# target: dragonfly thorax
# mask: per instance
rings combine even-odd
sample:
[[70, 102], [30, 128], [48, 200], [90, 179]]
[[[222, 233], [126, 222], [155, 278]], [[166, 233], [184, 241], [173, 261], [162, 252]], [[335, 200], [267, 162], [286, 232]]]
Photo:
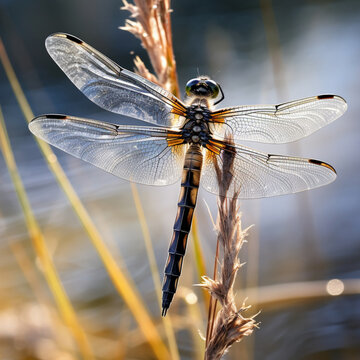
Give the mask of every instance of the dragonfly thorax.
[[202, 99], [196, 99], [193, 104], [188, 107], [187, 112], [186, 122], [182, 128], [182, 136], [186, 143], [197, 143], [201, 145], [205, 145], [208, 141], [209, 137], [211, 134], [209, 129], [208, 122], [211, 117], [211, 115], [207, 102]]

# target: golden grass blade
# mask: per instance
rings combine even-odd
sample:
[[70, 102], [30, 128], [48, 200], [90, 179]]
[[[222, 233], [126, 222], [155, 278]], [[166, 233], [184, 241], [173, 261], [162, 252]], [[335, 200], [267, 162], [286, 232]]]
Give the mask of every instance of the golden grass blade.
[[[123, 10], [127, 10], [136, 21], [126, 20], [124, 27], [119, 28], [130, 32], [139, 39], [147, 52], [156, 75], [152, 74], [146, 67], [142, 60], [138, 56], [134, 60], [135, 68], [136, 72], [149, 80], [159, 84], [175, 95], [179, 97], [179, 89], [177, 75], [175, 58], [173, 53], [171, 23], [170, 12], [170, 0], [163, 0], [159, 1], [151, 0], [146, 1], [138, 0], [134, 1], [135, 5], [123, 0]], [[153, 253], [153, 249], [145, 217], [143, 213], [139, 196], [137, 190], [136, 185], [132, 183], [132, 191], [142, 229], [155, 287], [158, 294], [158, 300], [161, 308], [161, 284], [159, 280], [159, 273]], [[179, 359], [179, 352], [177, 346], [173, 328], [169, 317], [163, 317], [164, 324], [172, 359]]]
[[[152, 348], [158, 359], [169, 359], [169, 354], [161, 338], [144, 305], [139, 298], [138, 294], [125, 275], [117, 265], [114, 259], [105, 244], [85, 208], [81, 202], [59, 163], [55, 155], [48, 144], [40, 140], [35, 137], [42, 153], [50, 169], [54, 175], [60, 186], [68, 198], [73, 208], [80, 220], [93, 244], [100, 256], [109, 275], [112, 280], [115, 287], [123, 298], [133, 315], [139, 326]], [[1, 38], [0, 39], [0, 59], [20, 107], [27, 121], [30, 122], [34, 116], [25, 96], [8, 57]]]
[[199, 323], [200, 323], [202, 319], [201, 312], [201, 308], [198, 303], [194, 304], [191, 304], [187, 303], [187, 315], [189, 319], [193, 319], [192, 323], [191, 324], [191, 333], [193, 341], [195, 354], [194, 356], [194, 360], [202, 360], [205, 346], [203, 339], [199, 334]]
[[[195, 265], [197, 269], [198, 276], [199, 282], [201, 281], [202, 277], [206, 275], [207, 274], [206, 265], [204, 254], [202, 250], [201, 243], [199, 237], [197, 223], [197, 219], [194, 217], [191, 230], [192, 237], [192, 241], [194, 249]], [[209, 293], [203, 289], [202, 288], [202, 292], [205, 306], [207, 308], [209, 307], [210, 297]]]
[[45, 304], [50, 307], [47, 300], [47, 296], [38, 276], [36, 271], [34, 262], [31, 259], [26, 250], [22, 244], [18, 242], [10, 242], [9, 245], [16, 261], [24, 276], [39, 304]]
[[[210, 299], [208, 310], [208, 318], [206, 334], [205, 346], [207, 346], [210, 339], [212, 335], [215, 317], [216, 310], [217, 306], [217, 300], [212, 297]], [[213, 278], [215, 282], [217, 279], [217, 270], [219, 255], [219, 239], [218, 237], [217, 241], [215, 258], [214, 259], [214, 263]]]
[[[159, 307], [161, 310], [161, 298], [162, 294], [161, 287], [161, 283], [159, 274], [159, 270], [156, 262], [155, 255], [148, 226], [139, 195], [137, 187], [134, 183], [131, 183], [132, 194], [137, 212], [140, 224], [142, 231], [147, 254], [150, 266], [151, 273], [157, 296]], [[165, 331], [168, 339], [169, 348], [171, 355], [171, 359], [177, 360], [181, 358], [180, 357], [177, 346], [175, 336], [171, 322], [171, 317], [161, 317], [165, 327]]]
[[[51, 318], [51, 323], [53, 324], [51, 332], [52, 332], [53, 339], [59, 349], [66, 349], [67, 352], [71, 351], [68, 346], [68, 339], [72, 337], [72, 333], [68, 331], [68, 327], [64, 323], [61, 312], [59, 312], [49, 298], [47, 290], [39, 276], [39, 270], [36, 266], [33, 257], [30, 257], [24, 245], [19, 242], [9, 242], [9, 246], [16, 261], [20, 269], [32, 292], [41, 308], [45, 307]], [[89, 342], [93, 343], [92, 338]]]
[[159, 309], [161, 309], [161, 283], [159, 275], [159, 270], [156, 261], [153, 247], [149, 230], [144, 212], [142, 206], [138, 191], [136, 186], [134, 183], [130, 183], [133, 197], [138, 216], [143, 236], [147, 254], [150, 266], [150, 269], [159, 305]]
[[58, 276], [57, 272], [47, 248], [43, 235], [32, 211], [28, 198], [18, 171], [8, 136], [1, 108], [0, 109], [0, 146], [9, 172], [13, 182], [21, 206], [24, 214], [29, 235], [31, 239], [35, 251], [41, 263], [44, 276], [53, 295], [66, 324], [67, 324], [71, 331], [82, 355], [84, 359], [95, 359], [91, 348], [85, 333], [78, 320], [75, 312]]

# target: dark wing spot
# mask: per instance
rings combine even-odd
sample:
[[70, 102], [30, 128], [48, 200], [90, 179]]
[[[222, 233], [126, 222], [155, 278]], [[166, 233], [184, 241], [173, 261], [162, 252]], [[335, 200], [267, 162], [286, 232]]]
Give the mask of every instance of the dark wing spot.
[[70, 40], [76, 43], [81, 44], [84, 42], [78, 38], [77, 38], [74, 36], [67, 34], [66, 33], [66, 37]]
[[318, 160], [313, 159], [309, 159], [308, 162], [311, 163], [319, 165], [322, 165], [322, 162]]
[[320, 95], [316, 97], [320, 100], [323, 99], [330, 99], [334, 98], [334, 95]]
[[66, 115], [50, 114], [46, 115], [46, 118], [51, 119], [66, 119], [67, 117]]
[[328, 168], [334, 172], [336, 175], [336, 170], [330, 165], [324, 162], [318, 160], [312, 159], [308, 159], [308, 162], [314, 164], [321, 166], [327, 167]]

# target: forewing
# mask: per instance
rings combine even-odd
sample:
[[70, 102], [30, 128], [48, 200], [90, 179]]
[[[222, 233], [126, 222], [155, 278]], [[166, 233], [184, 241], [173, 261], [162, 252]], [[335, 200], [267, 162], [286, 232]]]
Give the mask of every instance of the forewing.
[[222, 194], [223, 192], [219, 185], [217, 169], [223, 171], [225, 177], [220, 179], [221, 187], [228, 182], [228, 190], [226, 196], [231, 197], [235, 194], [244, 199], [267, 197], [294, 193], [315, 188], [329, 183], [335, 180], [336, 174], [334, 168], [327, 164], [317, 160], [277, 155], [270, 155], [244, 147], [227, 145], [227, 148], [221, 149], [219, 156], [207, 150], [202, 173], [201, 183], [204, 188], [209, 191], [216, 194]]
[[32, 120], [29, 126], [32, 133], [54, 146], [76, 157], [86, 161], [118, 177], [142, 184], [153, 185], [165, 185], [175, 183], [180, 178], [184, 157], [184, 150], [182, 145], [168, 146], [168, 138], [176, 137], [179, 133], [164, 128], [133, 126], [119, 126], [98, 121], [60, 115], [43, 115]]
[[344, 99], [335, 95], [320, 95], [278, 105], [243, 106], [221, 109], [212, 113], [212, 121], [220, 123], [224, 123], [224, 125], [215, 128], [215, 135], [223, 137], [226, 130], [229, 130], [235, 139], [261, 142], [266, 143], [284, 143], [294, 141], [309, 135], [338, 118], [346, 111], [347, 105]]
[[81, 40], [71, 35], [60, 33], [56, 33], [46, 38], [46, 48], [52, 58], [74, 84], [93, 102], [103, 108], [110, 111], [135, 118], [162, 126], [177, 126], [181, 125], [182, 116], [186, 110], [185, 106], [173, 95], [164, 89], [136, 74], [124, 69], [95, 49]]

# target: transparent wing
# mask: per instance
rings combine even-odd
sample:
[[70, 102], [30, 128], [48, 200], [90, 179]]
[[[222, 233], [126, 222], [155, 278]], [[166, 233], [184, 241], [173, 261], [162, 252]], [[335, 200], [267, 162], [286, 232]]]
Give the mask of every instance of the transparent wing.
[[277, 155], [270, 155], [240, 146], [234, 146], [228, 145], [226, 149], [221, 150], [219, 156], [206, 150], [206, 155], [202, 173], [201, 183], [204, 188], [209, 191], [216, 194], [221, 194], [222, 190], [219, 186], [217, 169], [224, 170], [225, 176], [220, 182], [222, 186], [227, 183], [228, 189], [227, 197], [232, 197], [237, 191], [240, 198], [259, 198], [294, 193], [318, 187], [329, 183], [335, 180], [336, 174], [334, 168], [323, 162], [316, 160]]
[[284, 143], [294, 141], [309, 135], [338, 118], [346, 111], [347, 105], [344, 99], [335, 95], [320, 95], [278, 105], [243, 106], [221, 109], [212, 113], [212, 121], [225, 124], [224, 125], [215, 127], [215, 135], [223, 137], [226, 130], [230, 130], [235, 139], [261, 142], [268, 143]]
[[184, 156], [184, 145], [168, 146], [168, 138], [176, 137], [179, 133], [164, 128], [133, 126], [119, 126], [98, 121], [60, 115], [43, 115], [32, 120], [29, 126], [32, 133], [54, 146], [66, 152], [90, 163], [116, 176], [138, 183], [150, 185], [166, 185], [176, 182], [181, 174]]
[[162, 126], [179, 126], [181, 122], [178, 115], [183, 115], [186, 110], [185, 105], [168, 91], [136, 74], [124, 69], [81, 40], [71, 35], [60, 33], [56, 33], [46, 39], [46, 48], [52, 58], [74, 84], [93, 102], [103, 108], [112, 112], [135, 118]]

